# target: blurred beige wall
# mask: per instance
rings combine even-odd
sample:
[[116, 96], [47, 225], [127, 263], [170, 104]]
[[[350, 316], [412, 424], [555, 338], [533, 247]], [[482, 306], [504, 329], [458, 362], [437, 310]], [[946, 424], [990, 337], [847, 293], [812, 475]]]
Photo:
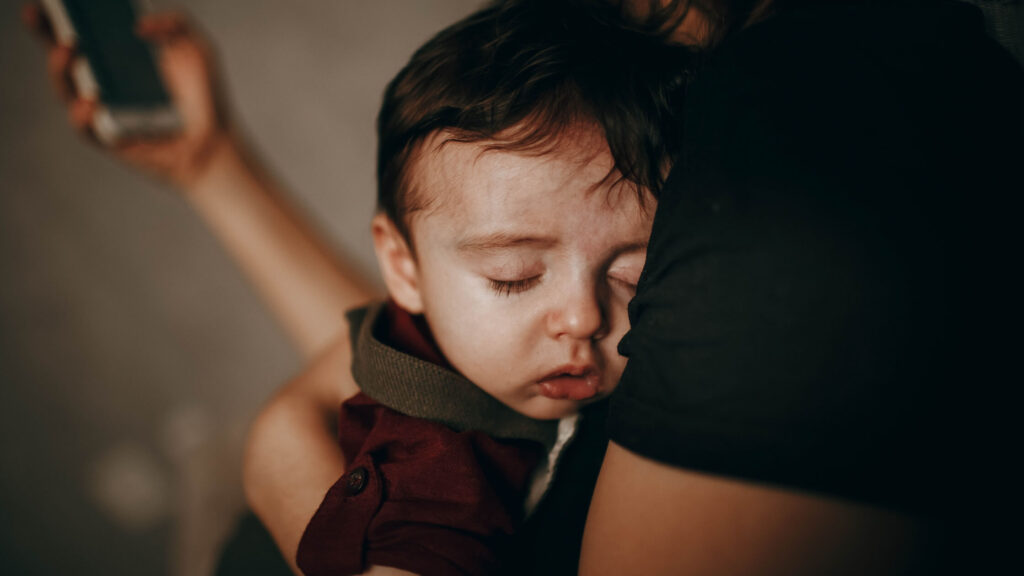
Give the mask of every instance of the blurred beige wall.
[[[272, 389], [298, 370], [301, 362], [226, 256], [176, 193], [124, 168], [73, 134], [46, 78], [43, 49], [19, 22], [19, 0], [0, 0], [0, 449], [0, 574], [197, 574], [209, 566], [213, 548], [241, 502], [238, 481], [238, 448], [248, 418]], [[187, 0], [153, 2], [157, 8], [183, 7], [193, 14], [217, 45], [235, 114], [271, 166], [336, 245], [372, 270], [368, 223], [373, 210], [374, 119], [383, 87], [420, 42], [479, 5], [478, 0]]]

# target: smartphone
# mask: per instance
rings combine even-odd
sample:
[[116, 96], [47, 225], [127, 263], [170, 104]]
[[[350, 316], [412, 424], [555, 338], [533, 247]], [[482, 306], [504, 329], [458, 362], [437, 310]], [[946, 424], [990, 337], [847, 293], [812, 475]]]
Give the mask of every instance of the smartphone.
[[71, 77], [77, 91], [83, 97], [95, 99], [99, 105], [92, 122], [93, 132], [102, 143], [111, 145], [128, 139], [171, 136], [182, 129], [182, 121], [161, 78], [152, 47], [135, 34], [136, 6], [132, 0], [42, 0], [42, 6], [48, 15], [57, 41], [66, 45], [74, 45], [80, 57], [72, 64]]

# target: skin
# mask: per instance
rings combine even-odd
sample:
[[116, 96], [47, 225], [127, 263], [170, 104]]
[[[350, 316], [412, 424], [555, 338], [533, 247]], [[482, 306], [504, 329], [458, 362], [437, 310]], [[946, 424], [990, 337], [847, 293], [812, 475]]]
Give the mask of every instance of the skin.
[[908, 574], [915, 559], [912, 551], [923, 543], [926, 535], [912, 518], [884, 510], [815, 495], [682, 469], [654, 461], [610, 443], [591, 504], [583, 544], [580, 575], [631, 574], [684, 575], [695, 574], [766, 575], [819, 574], [852, 575], [869, 574]]
[[[653, 211], [653, 199], [642, 203], [634, 189], [608, 177], [613, 161], [600, 135], [588, 127], [564, 136], [556, 151], [543, 155], [485, 150], [487, 143], [444, 143], [443, 133], [425, 142], [412, 171], [418, 194], [428, 195], [427, 208], [411, 215], [412, 250], [386, 216], [377, 216], [373, 228], [377, 253], [390, 295], [408, 311], [424, 314], [444, 355], [457, 370], [494, 397], [523, 414], [538, 419], [559, 418], [575, 412], [581, 404], [608, 395], [616, 385], [626, 364], [615, 348], [628, 328], [627, 307], [642, 269]], [[559, 387], [588, 395], [585, 399], [558, 397]]]

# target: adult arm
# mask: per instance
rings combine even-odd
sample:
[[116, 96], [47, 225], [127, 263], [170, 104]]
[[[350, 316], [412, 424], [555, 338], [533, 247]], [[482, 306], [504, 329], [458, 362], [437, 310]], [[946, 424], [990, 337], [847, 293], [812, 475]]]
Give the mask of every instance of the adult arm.
[[[369, 300], [375, 292], [361, 271], [337, 257], [312, 224], [288, 201], [285, 193], [251, 152], [231, 123], [219, 83], [212, 49], [186, 17], [175, 12], [143, 16], [137, 32], [159, 47], [159, 64], [171, 95], [185, 123], [181, 134], [172, 138], [133, 141], [109, 148], [109, 152], [133, 168], [166, 181], [179, 190], [242, 269], [300, 352], [308, 359], [321, 350], [345, 329], [344, 311]], [[24, 10], [24, 18], [47, 42], [49, 71], [57, 92], [66, 104], [72, 125], [89, 138], [90, 126], [95, 107], [94, 95], [76, 93], [68, 78], [75, 55], [74, 47], [56, 44], [38, 6], [29, 3]]]
[[[250, 505], [270, 531], [293, 570], [299, 539], [328, 489], [343, 474], [345, 463], [332, 431], [339, 404], [359, 391], [349, 372], [351, 360], [345, 311], [371, 299], [375, 293], [359, 270], [338, 258], [308, 220], [288, 202], [287, 196], [250, 151], [229, 120], [218, 83], [214, 55], [205, 40], [182, 14], [158, 14], [141, 18], [138, 33], [160, 47], [160, 67], [185, 125], [182, 134], [174, 138], [131, 142], [109, 148], [109, 152], [133, 168], [170, 183], [189, 202], [247, 276], [300, 352], [307, 358], [316, 358], [306, 371], [280, 389], [254, 420], [247, 443], [243, 485]], [[93, 95], [76, 94], [68, 79], [75, 48], [56, 44], [37, 5], [28, 4], [23, 14], [29, 26], [40, 32], [48, 45], [48, 66], [56, 91], [66, 103], [71, 124], [89, 139], [91, 119], [95, 109]], [[373, 567], [369, 574], [406, 574], [387, 567]]]
[[359, 392], [350, 372], [351, 352], [347, 334], [342, 334], [301, 374], [285, 385], [267, 404], [255, 420], [249, 434], [244, 461], [243, 480], [247, 501], [269, 531], [294, 571], [298, 572], [295, 564], [296, 552], [305, 527], [313, 516], [328, 490], [344, 472], [346, 462], [336, 441], [329, 433], [340, 403]]
[[920, 536], [918, 527], [910, 518], [880, 509], [822, 497], [695, 472], [653, 461], [610, 443], [591, 504], [583, 544], [580, 573], [585, 576], [632, 573], [656, 575], [719, 574], [741, 575], [860, 574], [905, 574], [912, 563]]
[[375, 293], [366, 277], [350, 263], [339, 258], [312, 226], [287, 200], [273, 180], [232, 140], [221, 147], [207, 170], [186, 189], [186, 198], [244, 272], [278, 322], [304, 357], [311, 358], [346, 330], [345, 312], [372, 299]]

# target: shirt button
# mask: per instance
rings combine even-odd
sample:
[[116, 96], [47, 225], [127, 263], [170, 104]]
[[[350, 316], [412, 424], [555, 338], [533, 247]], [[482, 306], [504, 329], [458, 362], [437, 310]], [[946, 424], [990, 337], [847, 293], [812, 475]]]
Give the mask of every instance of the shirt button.
[[360, 466], [354, 469], [346, 475], [346, 482], [345, 484], [347, 495], [356, 495], [362, 492], [367, 485], [369, 474], [365, 467]]

